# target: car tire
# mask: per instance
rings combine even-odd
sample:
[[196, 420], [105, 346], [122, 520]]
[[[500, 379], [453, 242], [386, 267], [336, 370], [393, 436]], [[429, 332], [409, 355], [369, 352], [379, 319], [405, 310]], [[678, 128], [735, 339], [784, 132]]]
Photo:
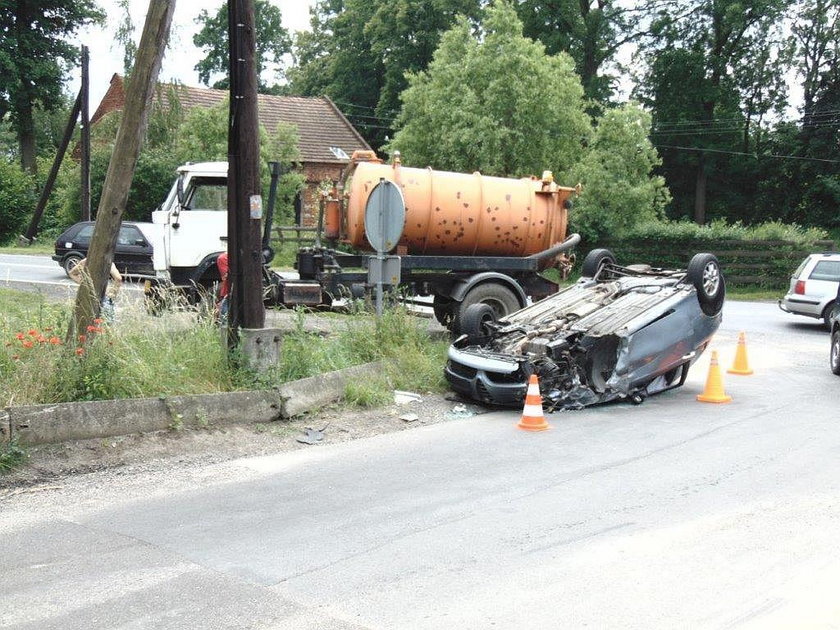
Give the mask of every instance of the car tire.
[[616, 259], [613, 253], [609, 249], [599, 248], [590, 251], [583, 260], [581, 271], [581, 277], [594, 278], [603, 266], [608, 264], [615, 265]]
[[62, 266], [66, 273], [69, 278], [70, 276], [70, 272], [83, 258], [83, 256], [77, 253], [71, 253], [66, 255], [62, 262]]
[[471, 304], [465, 311], [461, 319], [461, 334], [467, 334], [469, 344], [477, 344], [484, 343], [488, 338], [492, 332], [488, 325], [496, 321], [495, 313], [492, 307], [485, 303]]
[[822, 318], [823, 326], [826, 331], [830, 331], [832, 326], [831, 318], [835, 307], [834, 301], [830, 303], [830, 304], [826, 306], [822, 314]]
[[840, 376], [840, 328], [836, 328], [832, 333], [831, 338], [830, 361], [831, 370], [833, 374]]
[[489, 282], [475, 286], [469, 291], [461, 302], [452, 308], [455, 314], [452, 329], [456, 335], [462, 334], [463, 319], [467, 309], [471, 306], [477, 304], [485, 304], [492, 308], [496, 320], [501, 319], [507, 315], [520, 309], [521, 305], [517, 296], [512, 290], [496, 282]]
[[686, 276], [689, 282], [695, 287], [701, 309], [707, 316], [717, 315], [722, 309], [725, 297], [725, 284], [718, 259], [711, 253], [700, 253], [693, 256], [688, 266]]

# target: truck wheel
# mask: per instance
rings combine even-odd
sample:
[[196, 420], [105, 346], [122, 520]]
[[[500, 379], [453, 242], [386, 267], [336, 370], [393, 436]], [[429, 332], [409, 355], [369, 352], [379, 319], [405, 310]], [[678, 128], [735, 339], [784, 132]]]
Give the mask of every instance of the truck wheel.
[[453, 308], [454, 310], [455, 303], [452, 299], [441, 295], [435, 294], [433, 297], [433, 310], [436, 320], [445, 327], [449, 328], [452, 324], [454, 317]]
[[473, 304], [486, 304], [492, 309], [496, 320], [502, 319], [507, 315], [516, 311], [521, 308], [518, 298], [512, 290], [495, 282], [488, 282], [477, 286], [470, 290], [459, 305], [454, 309], [455, 315], [452, 330], [457, 335], [462, 334], [462, 322], [467, 309]]
[[705, 314], [710, 316], [718, 314], [723, 306], [725, 295], [725, 286], [718, 259], [711, 253], [697, 253], [691, 260], [688, 266], [686, 276], [695, 288], [701, 309]]
[[79, 254], [75, 253], [71, 253], [66, 256], [62, 262], [62, 266], [66, 273], [69, 278], [70, 276], [70, 271], [81, 261], [83, 257]]
[[467, 334], [469, 343], [474, 344], [480, 344], [485, 342], [489, 337], [492, 331], [487, 325], [496, 321], [494, 310], [487, 304], [480, 303], [470, 305], [465, 311], [461, 320], [461, 334]]
[[609, 249], [599, 248], [590, 251], [586, 256], [582, 264], [581, 277], [593, 278], [598, 274], [602, 267], [608, 264], [612, 265], [616, 264], [616, 259], [613, 253]]

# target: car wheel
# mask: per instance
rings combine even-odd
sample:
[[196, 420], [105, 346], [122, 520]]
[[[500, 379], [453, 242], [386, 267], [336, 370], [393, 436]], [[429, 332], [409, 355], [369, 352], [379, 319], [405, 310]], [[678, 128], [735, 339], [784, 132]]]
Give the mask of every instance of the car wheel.
[[467, 309], [472, 305], [479, 304], [486, 304], [493, 310], [495, 319], [498, 320], [513, 312], [519, 310], [521, 306], [518, 298], [512, 290], [495, 282], [480, 284], [469, 291], [460, 304], [454, 307], [455, 317], [452, 328], [456, 334], [462, 334], [462, 322]]
[[75, 253], [71, 253], [66, 256], [63, 260], [62, 265], [68, 277], [70, 277], [70, 271], [84, 258], [79, 254]]
[[825, 308], [822, 314], [823, 327], [826, 331], [830, 331], [832, 325], [831, 321], [832, 315], [834, 311], [834, 303], [832, 302]]
[[830, 361], [831, 372], [836, 375], [840, 375], [840, 327], [832, 333], [831, 338]]
[[602, 267], [608, 264], [615, 265], [616, 259], [613, 253], [609, 249], [599, 248], [590, 251], [586, 256], [582, 264], [581, 273], [582, 277], [594, 278], [598, 274]]
[[699, 253], [692, 258], [688, 266], [686, 276], [695, 288], [701, 309], [706, 315], [715, 315], [719, 313], [723, 306], [725, 295], [725, 284], [718, 259], [712, 254], [706, 253]]
[[488, 304], [481, 303], [471, 305], [466, 309], [461, 320], [461, 334], [467, 334], [469, 343], [474, 344], [484, 343], [492, 332], [488, 325], [496, 321], [494, 310]]

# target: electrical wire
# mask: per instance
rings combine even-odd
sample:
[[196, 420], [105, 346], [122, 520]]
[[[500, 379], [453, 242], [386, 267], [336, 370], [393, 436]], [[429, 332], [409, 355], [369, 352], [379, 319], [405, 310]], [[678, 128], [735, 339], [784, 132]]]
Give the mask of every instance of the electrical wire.
[[788, 159], [836, 164], [840, 164], [840, 160], [835, 160], [819, 158], [810, 158], [806, 157], [789, 155], [767, 154], [761, 155], [754, 153], [739, 152], [716, 149], [695, 147], [688, 147], [665, 145], [653, 144], [657, 148], [693, 151], [724, 154], [743, 156], [751, 157], [755, 159], [767, 158]]

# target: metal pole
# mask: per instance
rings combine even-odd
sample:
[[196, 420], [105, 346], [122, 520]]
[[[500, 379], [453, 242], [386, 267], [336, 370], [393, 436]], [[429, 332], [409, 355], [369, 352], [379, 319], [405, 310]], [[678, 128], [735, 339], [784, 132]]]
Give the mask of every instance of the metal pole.
[[90, 175], [90, 135], [89, 112], [89, 50], [87, 46], [82, 46], [81, 63], [81, 102], [80, 117], [81, 139], [81, 216], [83, 221], [91, 220]]
[[[381, 248], [377, 248], [377, 257], [379, 268], [379, 272], [377, 277], [376, 290], [376, 312], [377, 318], [381, 318], [383, 311], [383, 286], [382, 277], [384, 270], [384, 253]], [[380, 235], [384, 235], [385, 229], [385, 212], [386, 206], [385, 201], [385, 194], [380, 194], [379, 213], [378, 212], [379, 226], [379, 231]], [[380, 178], [380, 184], [382, 192], [384, 193], [385, 182], [384, 178]]]

